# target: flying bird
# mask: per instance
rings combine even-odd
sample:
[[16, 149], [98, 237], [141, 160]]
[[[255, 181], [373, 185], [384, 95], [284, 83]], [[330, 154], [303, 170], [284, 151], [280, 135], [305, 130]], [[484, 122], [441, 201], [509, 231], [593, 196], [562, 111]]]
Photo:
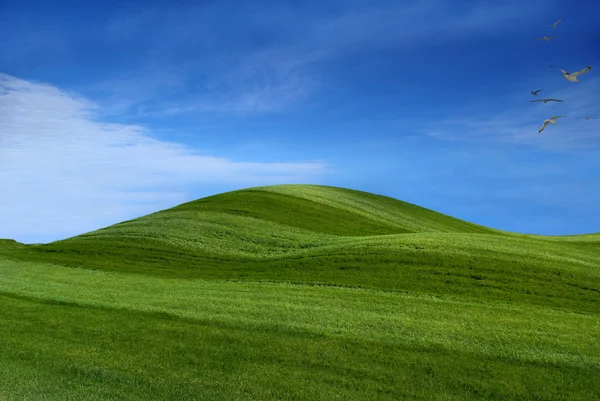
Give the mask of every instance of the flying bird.
[[591, 117], [576, 117], [579, 118], [577, 119], [582, 118], [586, 120], [593, 119], [597, 119], [599, 118]]
[[532, 95], [537, 96], [539, 92], [543, 90], [544, 89], [540, 89], [535, 91], [530, 91]]
[[545, 40], [547, 42], [551, 39], [556, 38], [556, 36], [543, 36], [545, 37], [540, 37], [536, 39], [539, 40]]
[[538, 134], [539, 134], [547, 127], [549, 123], [553, 124], [557, 124], [556, 119], [563, 117], [564, 118], [568, 118], [565, 116], [555, 116], [551, 118], [545, 120], [542, 127], [539, 129]]
[[584, 74], [590, 71], [591, 69], [591, 65], [579, 71], [572, 73], [570, 73], [566, 70], [565, 70], [551, 66], [549, 67], [558, 69], [563, 73], [563, 77], [569, 81], [572, 82], [580, 82], [577, 78], [578, 75]]
[[561, 102], [562, 102], [562, 100], [552, 99], [536, 99], [538, 100], [529, 101], [532, 102], [541, 102], [546, 103], [550, 101]]
[[547, 27], [551, 27], [556, 28], [559, 23], [564, 19], [562, 18], [560, 19], [553, 24], [549, 24], [545, 26]]

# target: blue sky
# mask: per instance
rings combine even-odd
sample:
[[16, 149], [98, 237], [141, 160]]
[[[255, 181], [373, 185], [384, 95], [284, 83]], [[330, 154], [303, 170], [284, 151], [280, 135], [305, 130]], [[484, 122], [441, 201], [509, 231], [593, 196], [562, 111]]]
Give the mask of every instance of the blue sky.
[[[46, 242], [61, 239], [216, 193], [259, 185], [305, 183], [340, 186], [391, 196], [473, 222], [511, 231], [550, 235], [600, 232], [600, 120], [576, 119], [581, 116], [600, 117], [600, 10], [595, 1], [485, 1], [207, 1], [203, 2], [131, 1], [78, 2], [0, 0], [0, 236], [27, 242]], [[571, 84], [549, 65], [573, 71], [592, 65], [592, 70]], [[529, 91], [542, 88], [539, 96], [563, 99], [563, 103], [535, 104]], [[554, 115], [568, 115], [538, 135], [543, 120]], [[544, 35], [558, 36], [549, 42], [535, 40]], [[563, 17], [556, 29], [544, 27]]]

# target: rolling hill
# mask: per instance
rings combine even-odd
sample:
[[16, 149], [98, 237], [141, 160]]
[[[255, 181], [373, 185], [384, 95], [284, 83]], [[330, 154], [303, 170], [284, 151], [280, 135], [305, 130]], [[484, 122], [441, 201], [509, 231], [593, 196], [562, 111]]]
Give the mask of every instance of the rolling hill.
[[65, 266], [175, 277], [214, 279], [238, 279], [368, 287], [381, 289], [517, 299], [526, 302], [551, 302], [560, 308], [583, 299], [591, 301], [590, 308], [600, 310], [598, 291], [600, 287], [600, 236], [545, 237], [504, 232], [470, 223], [391, 198], [348, 189], [311, 185], [280, 185], [252, 188], [215, 195], [54, 243], [12, 248], [11, 258], [56, 263]]
[[547, 399], [590, 400], [600, 393], [600, 247], [600, 234], [549, 237], [506, 232], [477, 225], [391, 198], [348, 189], [313, 185], [281, 185], [250, 188], [211, 196], [50, 244], [28, 245], [0, 239], [0, 319], [0, 344], [9, 344], [9, 351], [0, 357], [0, 399], [419, 399], [428, 400]]

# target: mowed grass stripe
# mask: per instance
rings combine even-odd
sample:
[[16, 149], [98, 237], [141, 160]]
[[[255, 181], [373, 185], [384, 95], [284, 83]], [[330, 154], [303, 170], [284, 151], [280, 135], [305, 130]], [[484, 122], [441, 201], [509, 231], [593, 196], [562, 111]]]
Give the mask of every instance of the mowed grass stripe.
[[[15, 259], [42, 262], [47, 261], [66, 266], [168, 277], [309, 283], [451, 295], [519, 302], [584, 312], [600, 310], [600, 253], [595, 245], [576, 244], [538, 239], [484, 234], [434, 233], [400, 234], [364, 237], [336, 237], [331, 241], [320, 238], [295, 244], [289, 238], [284, 241], [277, 238], [261, 243], [261, 236], [257, 234], [253, 243], [240, 238], [251, 238], [253, 225], [243, 226], [231, 237], [222, 230], [214, 234], [205, 230], [194, 231], [184, 224], [177, 224], [161, 215], [151, 219], [149, 225], [144, 218], [125, 226], [47, 245], [0, 247], [0, 253]], [[270, 241], [282, 241], [276, 252], [269, 253]], [[185, 234], [175, 235], [180, 226]], [[187, 235], [188, 242], [179, 241]]]
[[411, 232], [476, 232], [499, 233], [503, 232], [474, 224], [392, 198], [349, 189], [317, 185], [274, 185], [229, 192], [216, 195], [183, 204], [169, 210], [222, 211], [238, 213], [309, 229], [316, 232], [329, 233], [339, 235], [363, 235]]
[[311, 333], [315, 335], [339, 336], [356, 340], [365, 339], [390, 344], [402, 344], [406, 346], [433, 347], [452, 351], [471, 352], [509, 360], [561, 364], [583, 367], [600, 367], [600, 343], [592, 340], [600, 335], [599, 315], [585, 315], [520, 305], [496, 303], [478, 303], [413, 294], [403, 294], [366, 290], [267, 283], [223, 282], [128, 276], [48, 265], [36, 265], [4, 260], [0, 265], [0, 292], [50, 301], [82, 306], [124, 309], [139, 312], [167, 313], [175, 316], [204, 322], [257, 327], [271, 331]]
[[387, 400], [394, 399], [462, 401], [477, 400], [592, 400], [599, 391], [598, 368], [546, 363], [517, 361], [485, 356], [477, 353], [383, 343], [366, 337], [359, 339], [325, 335], [298, 335], [304, 333], [268, 330], [254, 325], [227, 325], [217, 321], [207, 323], [130, 310], [94, 309], [43, 303], [0, 295], [1, 315], [6, 324], [0, 325], [0, 343], [7, 344], [0, 356], [0, 396], [4, 400], [144, 400], [157, 399], [196, 400]]

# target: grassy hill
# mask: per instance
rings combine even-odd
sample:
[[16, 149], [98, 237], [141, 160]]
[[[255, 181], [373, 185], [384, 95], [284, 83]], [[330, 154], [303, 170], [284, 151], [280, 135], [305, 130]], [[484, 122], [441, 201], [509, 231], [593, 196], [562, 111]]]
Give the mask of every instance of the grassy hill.
[[476, 400], [499, 399], [594, 399], [600, 387], [600, 315], [600, 234], [550, 237], [510, 233], [473, 224], [391, 198], [348, 189], [310, 185], [281, 185], [246, 189], [215, 195], [68, 239], [41, 245], [26, 245], [0, 239], [0, 319], [11, 324], [0, 327], [0, 341], [12, 346], [0, 359], [0, 399], [403, 399]]

